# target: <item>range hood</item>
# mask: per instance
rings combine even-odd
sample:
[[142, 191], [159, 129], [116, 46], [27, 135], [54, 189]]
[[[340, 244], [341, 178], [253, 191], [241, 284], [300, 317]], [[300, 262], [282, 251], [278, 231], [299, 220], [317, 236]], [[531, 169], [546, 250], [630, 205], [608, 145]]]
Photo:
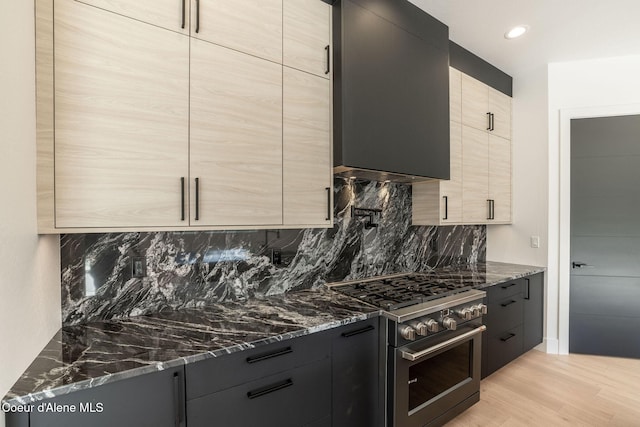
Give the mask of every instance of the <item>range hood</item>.
[[363, 178], [370, 180], [404, 182], [449, 178], [449, 54], [448, 27], [405, 0], [339, 0], [334, 3], [333, 13], [334, 51], [334, 172], [339, 176]]

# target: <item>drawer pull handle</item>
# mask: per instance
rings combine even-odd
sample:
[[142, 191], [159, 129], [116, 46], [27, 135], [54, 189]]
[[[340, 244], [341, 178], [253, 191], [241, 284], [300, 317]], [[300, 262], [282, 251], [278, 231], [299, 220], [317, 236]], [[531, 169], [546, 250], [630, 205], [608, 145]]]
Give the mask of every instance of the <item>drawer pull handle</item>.
[[347, 332], [341, 333], [342, 337], [348, 338], [351, 337], [364, 333], [371, 331], [375, 329], [373, 325], [369, 325], [363, 328]]
[[284, 381], [264, 388], [263, 388], [248, 392], [247, 395], [249, 399], [254, 399], [271, 393], [282, 389], [287, 388], [293, 385], [292, 379], [288, 379]]
[[525, 278], [527, 286], [526, 287], [526, 292], [524, 300], [530, 300], [530, 280], [529, 278]]
[[518, 284], [516, 283], [509, 283], [511, 284], [501, 286], [502, 289], [507, 289], [513, 286], [515, 286]]
[[506, 307], [517, 302], [516, 300], [511, 300], [511, 301], [504, 303], [501, 304], [502, 307]]
[[516, 336], [516, 334], [510, 333], [509, 336], [502, 338], [499, 339], [503, 342], [505, 342], [511, 339]]
[[257, 356], [251, 357], [247, 357], [246, 361], [250, 364], [259, 362], [273, 358], [285, 355], [294, 352], [290, 346], [285, 348], [271, 353], [264, 354]]

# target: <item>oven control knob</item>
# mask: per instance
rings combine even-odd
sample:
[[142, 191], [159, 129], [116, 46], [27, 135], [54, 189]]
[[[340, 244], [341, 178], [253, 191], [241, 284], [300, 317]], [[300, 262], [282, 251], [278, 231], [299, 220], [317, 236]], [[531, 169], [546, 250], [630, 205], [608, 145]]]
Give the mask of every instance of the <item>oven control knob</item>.
[[429, 332], [434, 332], [434, 333], [439, 331], [439, 325], [437, 321], [433, 319], [429, 319], [424, 322], [426, 325]]
[[461, 318], [464, 320], [470, 320], [473, 318], [473, 314], [472, 309], [468, 308], [464, 308], [462, 309], [457, 311], [456, 314]]
[[400, 328], [400, 334], [404, 339], [412, 341], [415, 340], [416, 336], [416, 331], [413, 327], [409, 326], [405, 326]]
[[442, 320], [442, 324], [445, 329], [450, 330], [456, 330], [457, 326], [457, 322], [453, 318], [449, 317], [446, 317]]
[[416, 332], [418, 335], [422, 336], [426, 336], [428, 332], [428, 328], [426, 324], [420, 321], [410, 322], [409, 324]]
[[473, 311], [474, 315], [474, 317], [478, 317], [478, 316], [487, 314], [487, 306], [484, 304], [478, 304], [476, 305], [471, 307]]

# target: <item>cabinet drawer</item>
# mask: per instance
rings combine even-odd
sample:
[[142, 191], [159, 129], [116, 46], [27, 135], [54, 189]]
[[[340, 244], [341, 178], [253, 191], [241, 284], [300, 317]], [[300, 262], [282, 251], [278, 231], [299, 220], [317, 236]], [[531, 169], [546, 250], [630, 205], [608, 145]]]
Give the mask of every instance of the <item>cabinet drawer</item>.
[[489, 304], [488, 309], [488, 314], [483, 318], [484, 322], [487, 327], [487, 333], [492, 336], [501, 333], [506, 330], [512, 329], [523, 323], [523, 300], [521, 294], [517, 294]]
[[214, 358], [192, 364], [186, 366], [186, 395], [187, 401], [193, 399], [250, 381], [264, 377], [315, 361], [330, 357], [330, 337], [327, 332], [312, 334], [235, 353], [218, 358]]
[[493, 336], [489, 335], [487, 340], [488, 350], [487, 371], [486, 376], [510, 362], [522, 354], [523, 342], [523, 335], [522, 324], [517, 327]]
[[490, 303], [501, 300], [504, 298], [518, 294], [523, 292], [524, 286], [524, 279], [517, 279], [497, 284], [493, 286], [488, 289], [488, 299]]
[[298, 427], [318, 422], [318, 425], [327, 425], [321, 422], [331, 413], [331, 363], [329, 358], [320, 361], [208, 395], [187, 402], [187, 416], [190, 427], [208, 427], [214, 425], [229, 427], [259, 426]]

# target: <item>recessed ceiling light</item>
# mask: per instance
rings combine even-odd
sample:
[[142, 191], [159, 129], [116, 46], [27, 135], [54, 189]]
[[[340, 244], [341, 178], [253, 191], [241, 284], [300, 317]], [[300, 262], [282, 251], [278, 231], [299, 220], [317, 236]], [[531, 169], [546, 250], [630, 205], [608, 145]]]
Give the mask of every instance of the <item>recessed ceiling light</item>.
[[529, 27], [524, 25], [521, 25], [514, 27], [504, 34], [505, 39], [513, 39], [521, 36], [527, 32], [529, 28]]

